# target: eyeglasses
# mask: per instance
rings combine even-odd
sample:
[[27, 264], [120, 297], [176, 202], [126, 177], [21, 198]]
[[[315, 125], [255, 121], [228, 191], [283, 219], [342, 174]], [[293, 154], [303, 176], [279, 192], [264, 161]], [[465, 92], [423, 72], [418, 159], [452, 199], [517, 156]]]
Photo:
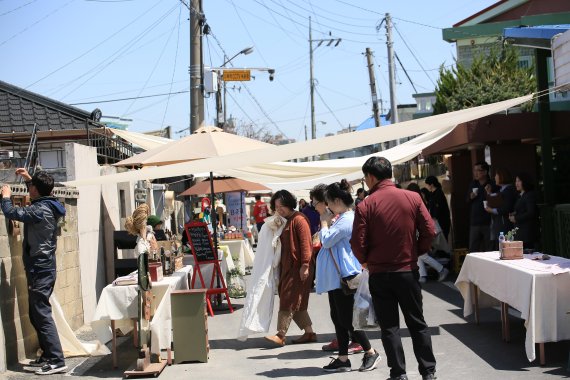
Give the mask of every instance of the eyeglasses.
[[311, 201], [312, 206], [315, 207], [320, 203], [323, 203], [319, 201]]

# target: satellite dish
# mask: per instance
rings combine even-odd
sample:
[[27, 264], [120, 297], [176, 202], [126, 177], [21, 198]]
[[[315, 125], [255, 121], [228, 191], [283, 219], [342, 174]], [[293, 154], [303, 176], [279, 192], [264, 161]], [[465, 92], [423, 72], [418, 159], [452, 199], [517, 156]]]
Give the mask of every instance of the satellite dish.
[[102, 111], [98, 108], [94, 109], [91, 114], [91, 119], [96, 122], [99, 122], [102, 116]]

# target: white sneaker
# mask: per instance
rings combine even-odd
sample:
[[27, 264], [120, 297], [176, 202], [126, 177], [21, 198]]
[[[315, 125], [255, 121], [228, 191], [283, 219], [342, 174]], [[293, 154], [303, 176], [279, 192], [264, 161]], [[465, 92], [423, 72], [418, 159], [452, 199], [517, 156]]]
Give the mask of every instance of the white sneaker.
[[47, 363], [49, 364], [46, 364], [40, 369], [35, 372], [35, 374], [40, 375], [49, 375], [57, 373], [59, 373], [67, 371], [67, 366], [63, 365], [58, 366], [54, 365]]
[[449, 273], [449, 270], [445, 268], [443, 268], [439, 273], [438, 278], [438, 282], [441, 282], [445, 280]]
[[419, 283], [424, 284], [427, 282], [427, 277], [423, 276], [422, 275], [419, 279]]

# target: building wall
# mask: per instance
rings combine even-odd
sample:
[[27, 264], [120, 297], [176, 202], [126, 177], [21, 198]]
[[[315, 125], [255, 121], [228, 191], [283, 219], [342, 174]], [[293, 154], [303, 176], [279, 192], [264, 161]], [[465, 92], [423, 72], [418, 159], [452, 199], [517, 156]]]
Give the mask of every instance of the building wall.
[[[35, 355], [38, 345], [37, 337], [28, 317], [28, 298], [26, 278], [22, 258], [22, 245], [21, 238], [25, 227], [21, 224], [21, 234], [17, 236], [12, 236], [4, 215], [0, 213], [0, 312], [2, 320], [1, 328], [6, 338], [5, 347], [7, 365], [12, 365], [21, 360]], [[63, 310], [65, 318], [73, 330], [83, 325], [83, 307], [81, 285], [81, 274], [79, 262], [79, 249], [77, 227], [77, 191], [59, 188], [59, 192], [67, 197], [59, 199], [65, 203], [66, 213], [65, 224], [58, 239], [56, 254], [57, 266], [57, 278], [54, 293]], [[19, 189], [18, 194], [28, 195], [24, 185], [14, 185], [11, 187]]]
[[[95, 312], [98, 296], [106, 285], [105, 272], [104, 245], [101, 212], [101, 185], [78, 187], [80, 196], [77, 201], [78, 237], [79, 243], [83, 304], [86, 323], [90, 321]], [[73, 143], [69, 143], [65, 145], [66, 155], [67, 180], [72, 180], [100, 176], [100, 170], [97, 160], [96, 148]]]

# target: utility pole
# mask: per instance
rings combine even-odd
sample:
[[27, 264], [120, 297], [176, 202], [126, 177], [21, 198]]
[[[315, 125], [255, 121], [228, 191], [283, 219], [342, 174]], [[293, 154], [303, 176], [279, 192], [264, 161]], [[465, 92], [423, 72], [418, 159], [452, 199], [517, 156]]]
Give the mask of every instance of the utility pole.
[[327, 42], [327, 46], [331, 46], [334, 42], [333, 48], [339, 45], [342, 39], [338, 38], [318, 39], [312, 40], [312, 30], [311, 17], [309, 17], [309, 37], [310, 59], [310, 88], [311, 110], [311, 135], [312, 139], [316, 139], [316, 122], [315, 118], [314, 97], [315, 84], [313, 72], [313, 42], [318, 42], [317, 48], [321, 46], [325, 42]]
[[202, 92], [202, 72], [203, 68], [202, 63], [202, 26], [204, 18], [202, 11], [202, 0], [191, 0], [190, 5], [190, 42], [191, 42], [190, 57], [190, 134], [194, 133], [196, 130], [202, 126], [204, 118], [204, 100]]
[[308, 141], [308, 131], [306, 123], [304, 127], [305, 135], [305, 141]]
[[393, 124], [398, 123], [397, 103], [396, 92], [395, 75], [394, 54], [392, 36], [392, 22], [390, 14], [386, 13], [385, 19], [386, 23], [386, 32], [388, 60], [389, 74], [390, 106], [391, 104], [391, 123]]
[[313, 45], [312, 34], [311, 17], [309, 17], [309, 36], [310, 58], [310, 90], [311, 112], [311, 135], [312, 139], [316, 139], [316, 123], [315, 119], [314, 96], [314, 88], [313, 65]]
[[372, 106], [374, 120], [375, 122], [375, 127], [380, 127], [380, 123], [378, 106], [378, 102], [375, 82], [374, 67], [372, 55], [370, 48], [366, 48], [366, 52], [368, 68], [370, 81], [370, 85], [373, 108]]

